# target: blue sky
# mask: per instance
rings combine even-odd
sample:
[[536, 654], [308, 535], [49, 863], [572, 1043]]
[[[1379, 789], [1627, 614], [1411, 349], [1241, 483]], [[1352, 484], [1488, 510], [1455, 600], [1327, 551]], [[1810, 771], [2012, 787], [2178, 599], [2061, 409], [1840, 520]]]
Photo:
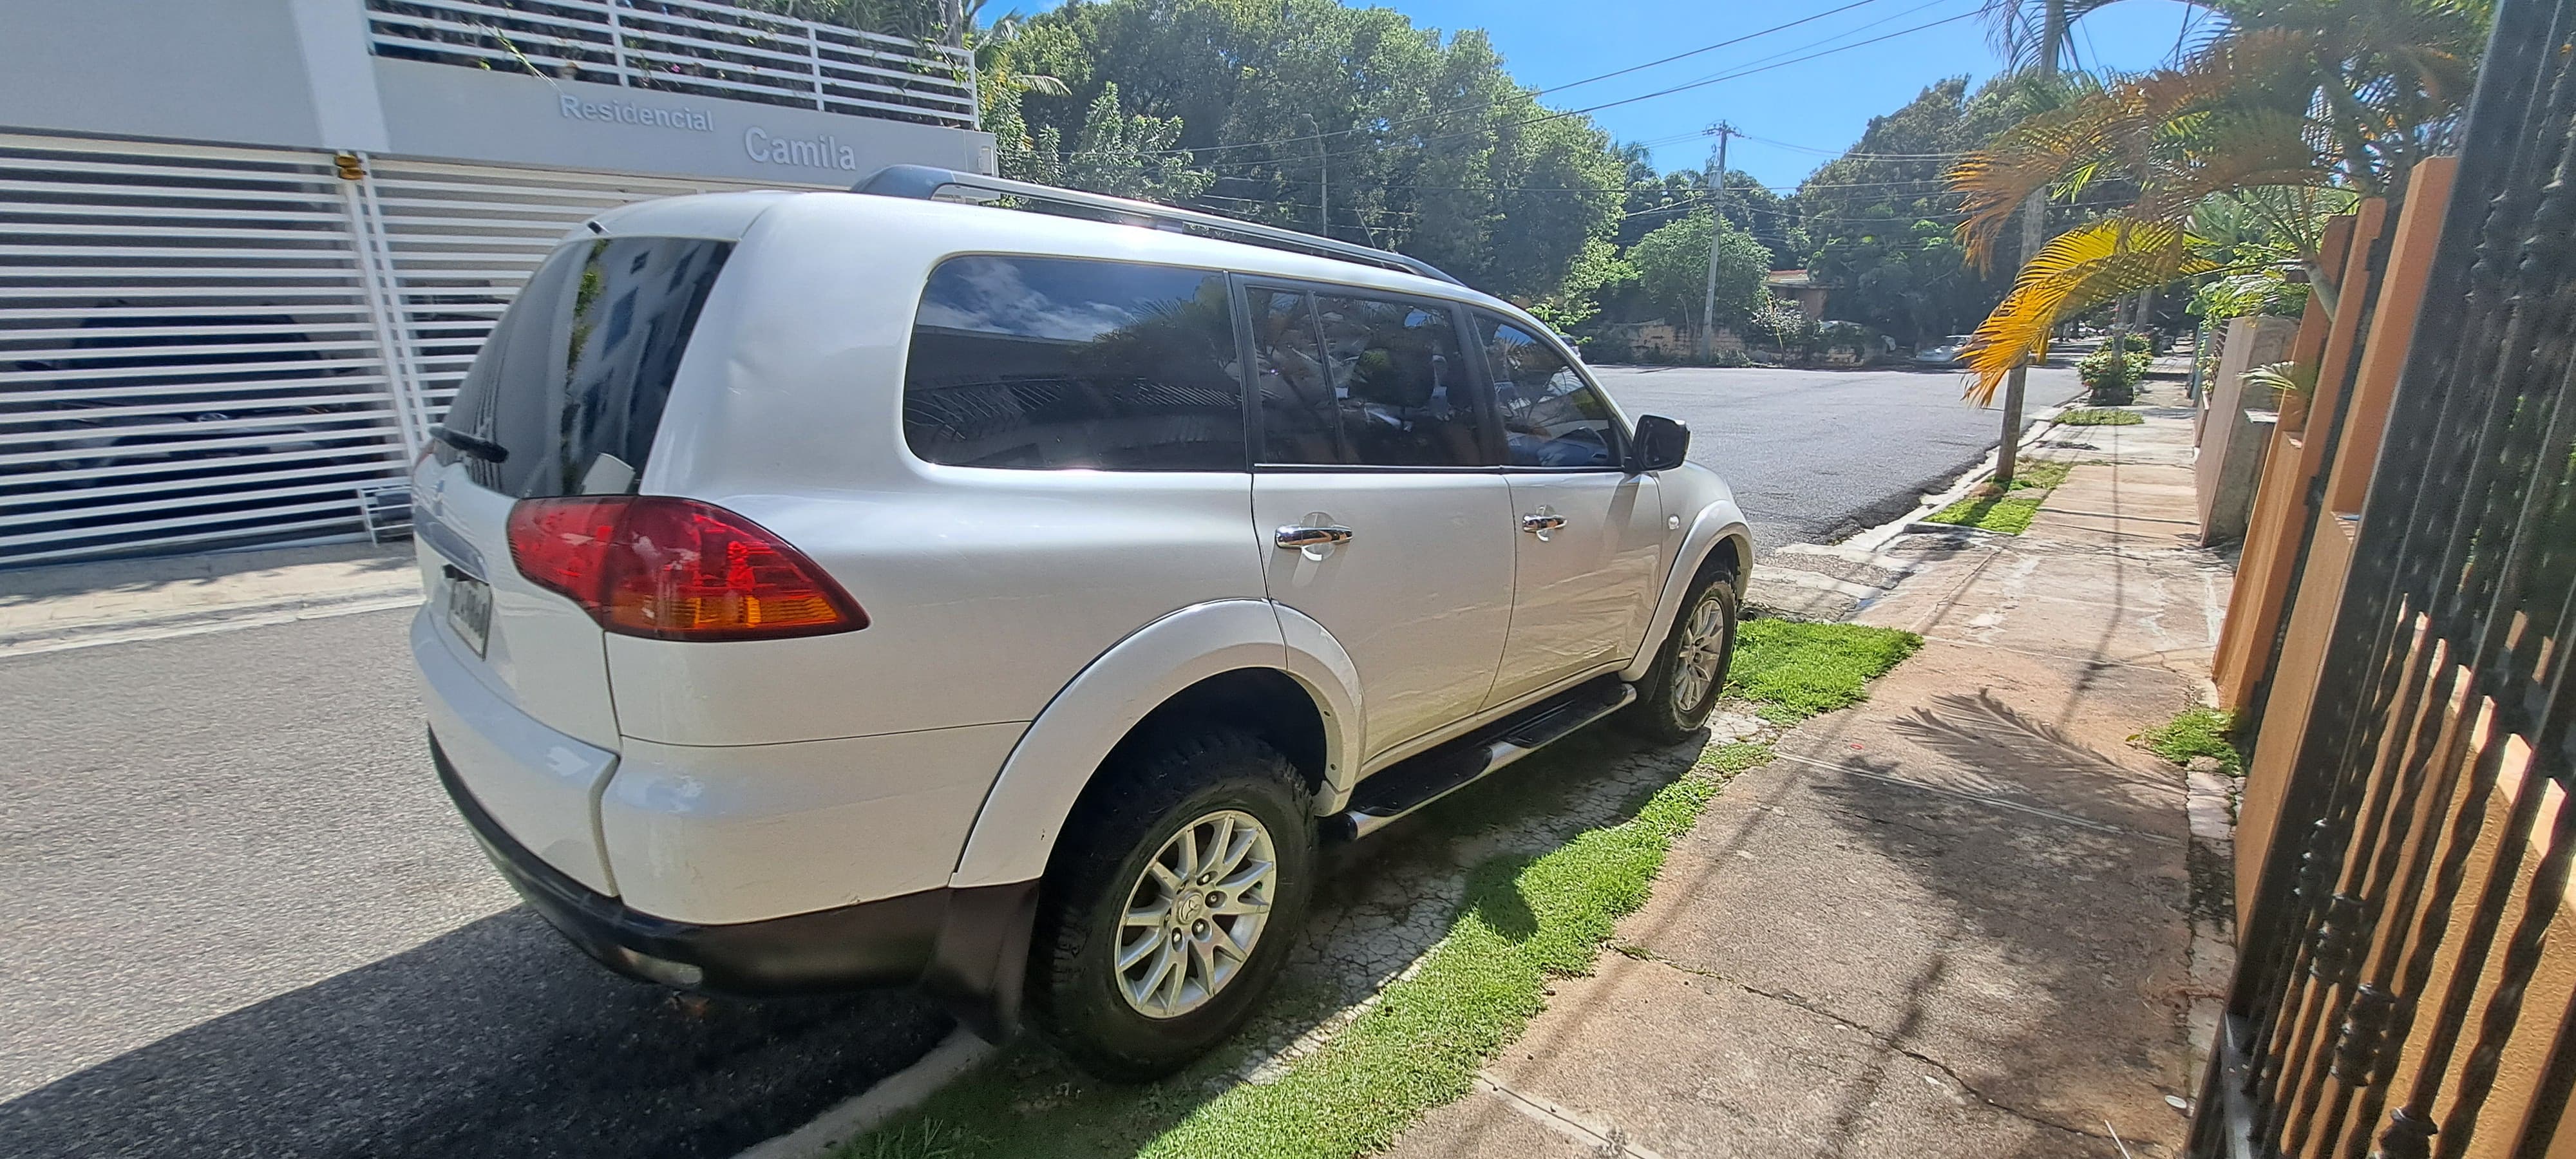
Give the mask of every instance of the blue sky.
[[[1592, 116], [1621, 141], [1651, 143], [1656, 164], [1667, 169], [1705, 165], [1709, 144], [1697, 134], [1716, 120], [1729, 120], [1743, 133], [1730, 148], [1729, 166], [1784, 190], [1857, 139], [1871, 116], [1894, 111], [1936, 80], [1963, 73], [1980, 82], [2000, 68], [1977, 18], [1978, 0], [1865, 0], [1854, 7], [1789, 29], [1623, 76], [1542, 94], [1541, 102], [1555, 108], [1584, 108], [1843, 45], [1902, 32], [1889, 39], [1681, 92], [1601, 109]], [[1384, 0], [1419, 26], [1443, 29], [1484, 28], [1521, 84], [1548, 89], [1844, 7], [1854, 0], [1778, 0], [1768, 3], [1673, 0]], [[2073, 39], [2080, 66], [2135, 70], [2154, 66], [2171, 53], [2190, 8], [2173, 0], [2123, 0], [2079, 21]], [[1961, 16], [1918, 32], [1905, 30]]]
[[[2001, 67], [1974, 15], [1910, 33], [1904, 30], [1979, 10], [1975, 0], [1871, 0], [1847, 11], [1658, 67], [1541, 95], [1541, 102], [1562, 109], [1597, 105], [1863, 40], [1903, 33], [1890, 39], [1678, 93], [1600, 109], [1591, 115], [1619, 140], [1651, 143], [1657, 165], [1668, 169], [1704, 165], [1710, 143], [1697, 133], [1722, 118], [1744, 133], [1730, 146], [1729, 165], [1775, 187], [1788, 187], [1857, 139], [1870, 117], [1895, 110], [1939, 78], [1965, 73], [1980, 82]], [[1853, 0], [1786, 0], [1776, 3], [1692, 3], [1679, 0], [1392, 0], [1418, 26], [1485, 29], [1521, 83], [1545, 89], [1844, 7]], [[2105, 7], [2079, 22], [2072, 40], [2082, 66], [2142, 70], [2170, 55], [2190, 8], [2172, 0], [2128, 0]]]

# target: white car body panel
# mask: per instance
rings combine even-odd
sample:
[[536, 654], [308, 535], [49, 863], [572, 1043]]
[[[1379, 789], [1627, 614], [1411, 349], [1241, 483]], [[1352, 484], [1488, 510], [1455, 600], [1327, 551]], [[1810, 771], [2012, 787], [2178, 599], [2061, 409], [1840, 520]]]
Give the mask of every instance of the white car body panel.
[[444, 607], [432, 602], [414, 616], [408, 633], [431, 730], [460, 780], [511, 835], [556, 868], [595, 891], [615, 895], [617, 888], [592, 821], [593, 803], [618, 760], [618, 753], [586, 743], [540, 722], [488, 684], [481, 665], [461, 650], [443, 624]]
[[1253, 511], [1256, 530], [1265, 538], [1286, 525], [1341, 525], [1354, 532], [1350, 542], [1308, 549], [1267, 551], [1269, 597], [1320, 624], [1348, 653], [1364, 690], [1364, 751], [1370, 756], [1474, 714], [1484, 705], [1512, 618], [1513, 516], [1510, 491], [1501, 475], [1487, 472], [1377, 472], [1281, 471], [1254, 475]]
[[672, 920], [710, 924], [746, 922], [838, 907], [942, 886], [1002, 762], [1024, 730], [1020, 724], [996, 724], [858, 738], [753, 746], [671, 746], [629, 739], [601, 801], [600, 825], [623, 902], [641, 912]]
[[1511, 632], [1491, 692], [1481, 708], [1512, 702], [1610, 662], [1626, 662], [1644, 635], [1668, 548], [1661, 488], [1656, 478], [1617, 471], [1523, 471], [1507, 473], [1514, 510], [1524, 516], [1547, 511], [1567, 522], [1545, 534], [1518, 532]]
[[1661, 647], [1703, 562], [1723, 544], [1732, 544], [1735, 560], [1735, 585], [1740, 598], [1749, 580], [1752, 551], [1749, 528], [1723, 482], [1712, 472], [1692, 464], [1661, 474], [1669, 509], [1688, 522], [1672, 566], [1665, 573], [1655, 610], [1649, 619], [1649, 630], [1632, 660], [1620, 671], [1621, 679], [1632, 682], [1643, 678]]
[[[1225, 600], [1190, 607], [1147, 625], [1083, 669], [1027, 730], [1009, 756], [955, 868], [952, 886], [969, 887], [1025, 881], [1042, 874], [1067, 814], [1108, 753], [1138, 721], [1174, 695], [1208, 677], [1245, 668], [1289, 669], [1279, 613], [1264, 600]], [[1310, 673], [1330, 673], [1336, 660], [1322, 655], [1299, 664]], [[1355, 705], [1357, 697], [1346, 691], [1339, 699]]]

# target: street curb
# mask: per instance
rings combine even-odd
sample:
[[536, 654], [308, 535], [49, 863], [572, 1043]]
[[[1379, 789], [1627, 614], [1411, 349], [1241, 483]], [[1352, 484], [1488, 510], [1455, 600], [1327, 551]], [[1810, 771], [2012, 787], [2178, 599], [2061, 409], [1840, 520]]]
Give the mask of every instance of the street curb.
[[[1913, 510], [1897, 518], [1839, 541], [1837, 545], [1875, 551], [1901, 535], [1929, 530], [1944, 533], [1965, 530], [1945, 524], [1922, 524], [1923, 518], [1967, 496], [1970, 491], [1992, 478], [2000, 457], [2000, 442], [1982, 460], [1941, 493], [1925, 496]], [[2061, 415], [2075, 407], [2070, 403], [2045, 410], [2032, 418], [2020, 441], [2026, 447], [2058, 428]]]
[[848, 1141], [919, 1105], [962, 1075], [989, 1059], [998, 1048], [959, 1028], [912, 1065], [879, 1081], [867, 1090], [829, 1108], [795, 1130], [759, 1143], [739, 1153], [735, 1159], [819, 1159]]
[[263, 601], [218, 606], [162, 615], [36, 626], [19, 632], [0, 634], [0, 658], [43, 654], [105, 645], [197, 635], [322, 618], [419, 606], [423, 596], [416, 581], [285, 602]]

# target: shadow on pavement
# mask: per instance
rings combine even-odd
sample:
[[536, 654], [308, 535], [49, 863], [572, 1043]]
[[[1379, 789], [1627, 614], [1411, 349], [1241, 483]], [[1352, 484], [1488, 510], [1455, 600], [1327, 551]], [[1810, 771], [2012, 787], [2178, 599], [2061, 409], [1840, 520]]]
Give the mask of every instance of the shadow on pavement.
[[949, 1031], [949, 1018], [917, 996], [896, 992], [755, 1002], [689, 999], [614, 975], [579, 954], [523, 906], [487, 917], [405, 952], [205, 1022], [0, 1104], [0, 1133], [11, 1156], [517, 1156], [722, 1157], [790, 1128], [917, 1059]]

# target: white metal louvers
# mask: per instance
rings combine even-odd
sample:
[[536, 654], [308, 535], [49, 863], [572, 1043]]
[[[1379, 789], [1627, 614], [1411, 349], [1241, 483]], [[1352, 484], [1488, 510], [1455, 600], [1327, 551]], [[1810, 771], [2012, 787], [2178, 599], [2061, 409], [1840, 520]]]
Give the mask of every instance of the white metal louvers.
[[124, 555], [355, 538], [383, 531], [387, 484], [398, 484], [510, 296], [565, 233], [599, 210], [647, 198], [762, 186], [744, 182], [650, 177], [357, 156], [359, 177], [343, 178], [332, 153], [0, 135], [0, 568]]
[[388, 273], [404, 392], [416, 399], [420, 435], [442, 417], [476, 351], [519, 286], [566, 233], [603, 209], [634, 201], [699, 192], [782, 187], [749, 183], [529, 169], [370, 157], [362, 194]]
[[359, 528], [355, 488], [403, 472], [406, 440], [359, 257], [356, 189], [337, 177], [328, 154], [0, 134], [0, 566], [248, 543], [282, 543], [347, 535]]

